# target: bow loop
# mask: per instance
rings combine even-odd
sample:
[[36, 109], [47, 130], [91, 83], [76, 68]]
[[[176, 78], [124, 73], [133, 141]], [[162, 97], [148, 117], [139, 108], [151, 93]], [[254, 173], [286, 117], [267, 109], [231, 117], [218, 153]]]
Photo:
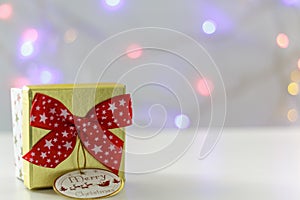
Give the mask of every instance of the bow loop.
[[86, 118], [95, 119], [96, 117], [98, 121], [100, 125], [100, 126], [106, 129], [111, 129], [129, 126], [130, 125], [132, 124], [132, 114], [131, 99], [129, 94], [125, 94], [125, 95], [116, 96], [104, 101], [97, 105], [93, 108], [87, 113]]
[[72, 114], [63, 103], [49, 96], [43, 94], [37, 93], [34, 98], [30, 114], [30, 125], [36, 127], [46, 129], [51, 131], [36, 143], [28, 153], [23, 156], [24, 159], [32, 163], [40, 166], [54, 168], [71, 154], [76, 145], [76, 138], [78, 136], [86, 150], [96, 159], [113, 172], [117, 174], [121, 163], [124, 142], [112, 132], [108, 129], [121, 128], [132, 124], [132, 112], [130, 95], [126, 94], [113, 97], [98, 104], [89, 111], [85, 117], [79, 117]]
[[56, 99], [46, 95], [39, 93], [37, 93], [34, 98], [32, 105], [32, 107], [30, 113], [30, 125], [34, 127], [50, 130], [57, 129], [59, 125], [60, 126], [64, 125], [65, 126], [72, 124], [73, 124], [73, 116], [66, 106], [62, 103]]

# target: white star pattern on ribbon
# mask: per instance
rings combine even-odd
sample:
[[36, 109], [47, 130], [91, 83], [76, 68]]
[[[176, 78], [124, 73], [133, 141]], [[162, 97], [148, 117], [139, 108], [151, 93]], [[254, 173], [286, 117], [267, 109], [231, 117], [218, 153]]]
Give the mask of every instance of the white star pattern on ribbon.
[[37, 116], [33, 116], [33, 114], [30, 118], [30, 122], [34, 122], [36, 117]]
[[100, 146], [94, 145], [94, 148], [92, 149], [95, 153], [96, 155], [100, 152], [102, 152], [101, 147], [102, 149], [102, 145]]
[[69, 148], [72, 148], [72, 142], [66, 142], [66, 144], [62, 146], [66, 147], [67, 151]]
[[46, 154], [44, 151], [43, 153], [42, 151], [41, 156], [43, 159], [48, 156]]
[[85, 140], [84, 145], [88, 147], [89, 145], [90, 147], [90, 144], [87, 140], [86, 142]]
[[62, 132], [63, 137], [68, 137], [68, 132], [66, 130]]
[[46, 121], [48, 118], [48, 116], [47, 118], [44, 112], [41, 116], [40, 114], [40, 122], [46, 123]]
[[109, 147], [110, 151], [116, 150], [115, 149], [115, 145], [111, 144]]
[[50, 141], [46, 140], [46, 141], [45, 147], [49, 148], [49, 151], [53, 145], [54, 146], [52, 143], [52, 140], [48, 140]]
[[50, 111], [51, 114], [55, 114], [56, 113], [55, 108], [51, 108]]
[[109, 107], [108, 110], [111, 110], [113, 112], [115, 112], [113, 111], [117, 109], [117, 106], [116, 108], [115, 103], [111, 103], [110, 105], [109, 103]]
[[61, 109], [61, 113], [60, 116], [63, 116], [64, 118], [68, 118], [67, 117], [69, 114], [67, 110], [65, 109]]
[[121, 99], [119, 102], [120, 106], [124, 106], [126, 102], [124, 99]]

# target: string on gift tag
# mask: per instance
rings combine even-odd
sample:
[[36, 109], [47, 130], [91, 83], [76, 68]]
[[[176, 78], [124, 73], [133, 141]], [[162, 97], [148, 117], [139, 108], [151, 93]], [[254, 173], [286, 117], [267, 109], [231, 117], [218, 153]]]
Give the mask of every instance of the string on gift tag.
[[[83, 169], [87, 168], [86, 167], [86, 155], [85, 151], [81, 142], [80, 141], [77, 149], [77, 167], [81, 174], [83, 174], [82, 168]], [[81, 149], [83, 156], [83, 166], [81, 169], [80, 164], [80, 149]]]

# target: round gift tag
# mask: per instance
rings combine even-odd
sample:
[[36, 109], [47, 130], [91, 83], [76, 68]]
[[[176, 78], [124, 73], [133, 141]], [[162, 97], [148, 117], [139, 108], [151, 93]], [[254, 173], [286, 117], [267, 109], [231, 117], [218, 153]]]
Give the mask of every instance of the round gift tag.
[[86, 199], [106, 197], [114, 195], [118, 193], [123, 187], [124, 183], [122, 179], [113, 173], [106, 170], [98, 169], [84, 169], [80, 171], [78, 170], [69, 172], [61, 176], [55, 180], [53, 188], [58, 193], [64, 196], [73, 198], [82, 199]]

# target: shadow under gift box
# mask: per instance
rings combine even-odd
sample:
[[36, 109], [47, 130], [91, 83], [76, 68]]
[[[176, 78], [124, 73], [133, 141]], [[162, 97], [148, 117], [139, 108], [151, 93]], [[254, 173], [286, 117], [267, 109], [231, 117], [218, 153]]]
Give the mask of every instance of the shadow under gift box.
[[[84, 117], [87, 113], [87, 112], [97, 104], [112, 97], [125, 94], [125, 85], [110, 83], [101, 83], [97, 84], [64, 84], [42, 85], [26, 86], [21, 89], [12, 87], [11, 92], [13, 128], [14, 142], [15, 158], [16, 176], [20, 179], [24, 181], [24, 185], [30, 189], [47, 188], [51, 188], [56, 178], [67, 172], [78, 169], [77, 158], [77, 150], [79, 143], [78, 138], [74, 149], [70, 156], [59, 164], [56, 168], [47, 168], [35, 165], [22, 159], [23, 155], [30, 151], [33, 146], [42, 138], [49, 133], [50, 130], [47, 130], [30, 126], [30, 112], [33, 99], [36, 93], [41, 93], [47, 95], [56, 99], [63, 103], [70, 111], [74, 115]], [[86, 168], [93, 168], [108, 169], [88, 153], [86, 149], [85, 151], [86, 159]], [[110, 131], [124, 141], [124, 148], [125, 146], [125, 132], [124, 128], [109, 129]], [[124, 180], [125, 180], [124, 168], [124, 149], [123, 151], [118, 176]], [[82, 166], [84, 162], [82, 152], [79, 152], [79, 162]]]

